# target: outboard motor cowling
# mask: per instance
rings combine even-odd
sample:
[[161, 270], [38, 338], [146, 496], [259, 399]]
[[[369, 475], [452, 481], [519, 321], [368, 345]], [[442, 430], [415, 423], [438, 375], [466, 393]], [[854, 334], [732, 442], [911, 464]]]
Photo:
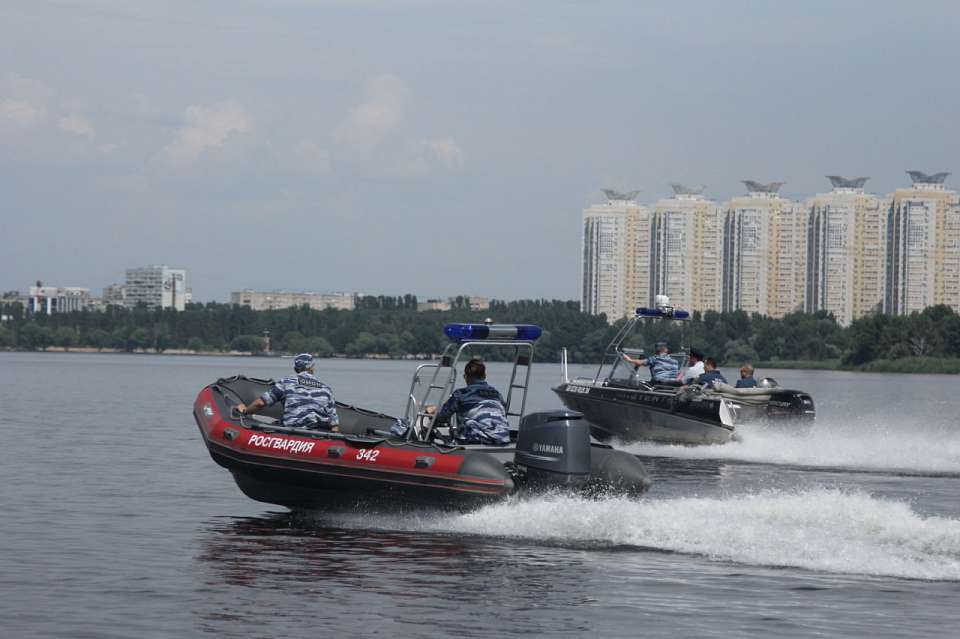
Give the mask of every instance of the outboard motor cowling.
[[585, 486], [590, 479], [591, 465], [591, 450], [589, 425], [580, 413], [565, 410], [531, 413], [520, 421], [515, 457], [515, 461], [526, 483], [544, 488], [555, 487], [575, 488]]
[[803, 392], [790, 390], [781, 390], [772, 394], [767, 406], [767, 418], [780, 420], [814, 421], [816, 413], [813, 398], [808, 394]]

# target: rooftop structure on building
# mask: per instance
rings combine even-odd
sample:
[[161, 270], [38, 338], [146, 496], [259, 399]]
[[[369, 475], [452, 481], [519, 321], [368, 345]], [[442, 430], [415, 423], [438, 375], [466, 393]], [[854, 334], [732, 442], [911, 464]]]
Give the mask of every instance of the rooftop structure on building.
[[265, 310], [277, 310], [305, 306], [315, 310], [335, 309], [344, 310], [354, 310], [356, 303], [357, 294], [344, 292], [323, 293], [309, 292], [294, 292], [278, 290], [270, 291], [257, 291], [249, 289], [231, 292], [231, 304], [246, 306], [258, 311]]
[[675, 196], [679, 199], [702, 199], [705, 187], [703, 185], [689, 186], [678, 183], [672, 183], [671, 186]]
[[834, 190], [849, 189], [861, 192], [863, 191], [865, 184], [869, 177], [845, 178], [841, 176], [831, 175], [826, 177], [829, 179]]
[[945, 180], [950, 174], [950, 172], [941, 172], [933, 174], [928, 174], [914, 170], [908, 170], [907, 172], [910, 177], [915, 188], [923, 189], [942, 190]]
[[638, 190], [623, 192], [611, 189], [603, 189], [603, 192], [610, 203], [627, 202], [635, 202], [636, 198], [640, 191]]
[[764, 184], [753, 180], [742, 180], [743, 183], [747, 188], [749, 195], [768, 196], [777, 197], [780, 189], [785, 182], [781, 181], [776, 181]]

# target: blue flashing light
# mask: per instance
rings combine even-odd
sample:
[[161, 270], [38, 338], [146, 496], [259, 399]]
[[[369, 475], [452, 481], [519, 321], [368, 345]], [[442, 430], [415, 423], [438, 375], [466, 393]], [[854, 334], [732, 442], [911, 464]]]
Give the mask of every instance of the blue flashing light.
[[667, 308], [654, 308], [640, 307], [636, 309], [636, 315], [640, 317], [661, 318], [667, 319], [684, 320], [690, 319], [690, 313], [686, 310]]
[[638, 316], [649, 317], [665, 317], [665, 314], [663, 310], [656, 308], [652, 308], [640, 307], [636, 309], [636, 313]]
[[485, 324], [465, 324], [456, 323], [444, 325], [444, 334], [453, 341], [482, 341], [486, 340], [535, 341], [542, 335], [542, 330], [539, 326], [533, 325]]

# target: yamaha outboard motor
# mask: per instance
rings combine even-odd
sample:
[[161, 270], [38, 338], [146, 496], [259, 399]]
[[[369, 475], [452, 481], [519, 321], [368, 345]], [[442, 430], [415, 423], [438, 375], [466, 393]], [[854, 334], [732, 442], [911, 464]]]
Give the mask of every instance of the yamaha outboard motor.
[[528, 415], [520, 422], [515, 459], [519, 472], [518, 479], [532, 488], [546, 489], [557, 487], [580, 489], [589, 494], [610, 493], [638, 496], [649, 488], [650, 480], [641, 462], [635, 456], [601, 444], [590, 444], [590, 427], [581, 414], [571, 411], [559, 410]]
[[547, 488], [553, 487], [576, 488], [585, 486], [590, 479], [591, 463], [591, 451], [589, 426], [580, 413], [565, 410], [531, 413], [520, 421], [515, 457], [515, 461], [523, 481], [532, 487]]

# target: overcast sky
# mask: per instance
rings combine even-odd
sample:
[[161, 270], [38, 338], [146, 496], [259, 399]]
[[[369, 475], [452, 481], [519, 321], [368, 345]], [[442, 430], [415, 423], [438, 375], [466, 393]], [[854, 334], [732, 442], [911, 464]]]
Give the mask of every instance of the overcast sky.
[[603, 197], [600, 188], [641, 189], [640, 200], [652, 201], [669, 193], [672, 180], [704, 185], [718, 201], [743, 192], [741, 179], [784, 180], [783, 194], [800, 199], [830, 188], [824, 175], [871, 176], [867, 189], [883, 194], [909, 182], [904, 170], [960, 172], [960, 2], [609, 2], [236, 0], [138, 3], [125, 0], [3, 0], [0, 9], [0, 289], [26, 289], [35, 280], [95, 289], [123, 279], [126, 267], [163, 263], [185, 269], [197, 300], [227, 300], [230, 291], [244, 288], [415, 294], [421, 297], [467, 293], [503, 298], [579, 298], [580, 211]]

